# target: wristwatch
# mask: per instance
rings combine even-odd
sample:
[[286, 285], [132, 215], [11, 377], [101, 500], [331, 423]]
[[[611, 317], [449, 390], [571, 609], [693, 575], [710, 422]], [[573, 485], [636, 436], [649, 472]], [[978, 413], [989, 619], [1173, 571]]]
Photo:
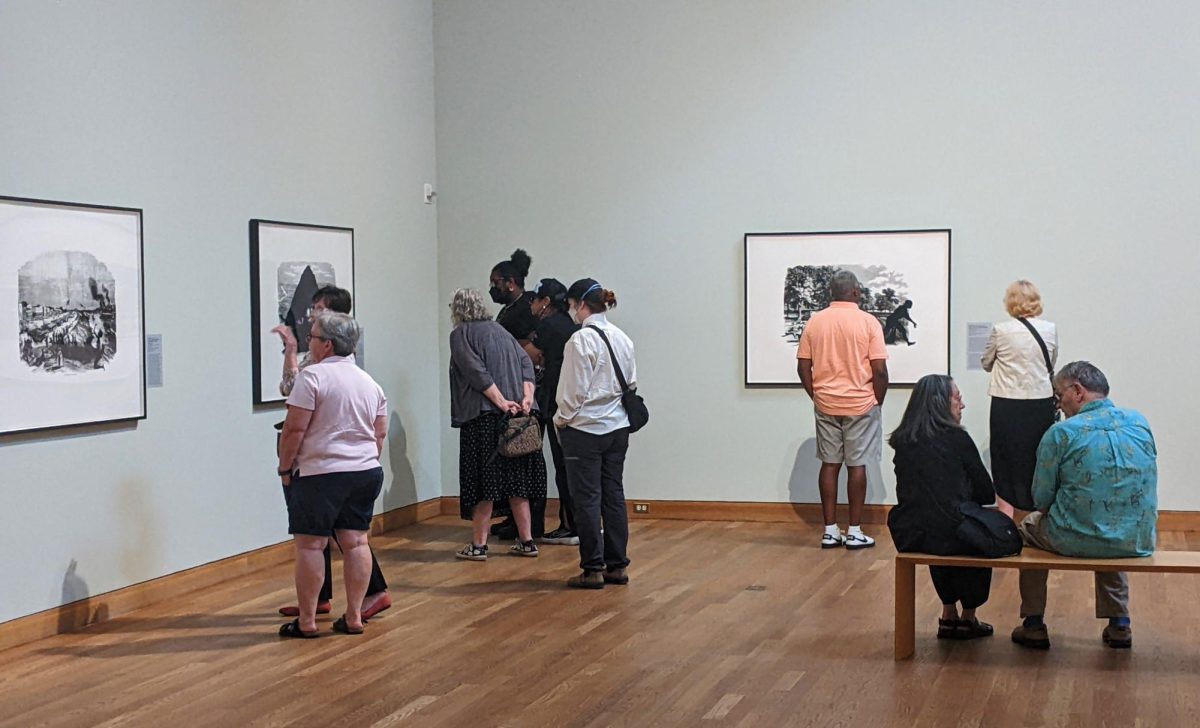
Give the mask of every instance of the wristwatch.
[[293, 474], [293, 470], [290, 468], [287, 469], [277, 470], [277, 474], [281, 477], [285, 476], [289, 476]]

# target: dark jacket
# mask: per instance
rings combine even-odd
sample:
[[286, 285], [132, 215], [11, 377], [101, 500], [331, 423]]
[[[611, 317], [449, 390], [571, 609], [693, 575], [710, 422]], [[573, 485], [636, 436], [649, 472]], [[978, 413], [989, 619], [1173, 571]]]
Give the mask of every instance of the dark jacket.
[[570, 337], [580, 328], [565, 311], [555, 311], [540, 321], [529, 342], [543, 353], [542, 375], [538, 382], [535, 394], [542, 416], [548, 421], [557, 409], [555, 398], [561, 376], [565, 346]]
[[974, 442], [966, 431], [961, 429], [947, 429], [928, 441], [896, 446], [894, 459], [898, 503], [888, 514], [888, 525], [897, 550], [903, 552], [921, 552], [940, 555], [971, 554], [973, 550], [954, 535], [959, 521], [958, 506], [966, 500], [986, 505], [995, 502], [995, 493], [991, 478], [984, 466]]
[[524, 382], [534, 382], [534, 367], [528, 355], [517, 342], [499, 323], [492, 321], [476, 321], [459, 324], [450, 334], [451, 361], [450, 376], [451, 410], [452, 426], [459, 427], [484, 413], [499, 411], [483, 393], [494, 383], [505, 398], [520, 403], [524, 395]]

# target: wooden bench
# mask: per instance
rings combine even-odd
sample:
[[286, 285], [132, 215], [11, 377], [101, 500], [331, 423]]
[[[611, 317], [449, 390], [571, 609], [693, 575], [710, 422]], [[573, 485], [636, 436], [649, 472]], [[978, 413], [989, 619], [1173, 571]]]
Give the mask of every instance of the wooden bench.
[[895, 605], [895, 660], [909, 659], [915, 650], [915, 574], [917, 565], [1027, 569], [1039, 569], [1081, 571], [1108, 571], [1200, 574], [1200, 552], [1176, 551], [1160, 551], [1149, 557], [1112, 559], [1103, 559], [1068, 557], [1026, 546], [1019, 556], [994, 559], [966, 556], [943, 556], [918, 553], [898, 553], [896, 559]]

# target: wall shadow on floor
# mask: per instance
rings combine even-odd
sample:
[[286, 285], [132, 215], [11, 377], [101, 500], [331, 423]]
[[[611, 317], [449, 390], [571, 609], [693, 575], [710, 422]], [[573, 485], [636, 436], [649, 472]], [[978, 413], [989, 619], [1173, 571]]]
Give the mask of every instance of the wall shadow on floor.
[[[789, 476], [789, 499], [792, 504], [821, 503], [818, 481], [820, 462], [817, 457], [817, 446], [815, 437], [803, 440], [797, 449]], [[882, 464], [879, 459], [867, 465], [867, 504], [878, 504], [883, 502], [886, 492], [883, 481]], [[839, 502], [843, 506], [838, 510], [840, 520], [846, 504], [846, 469], [842, 468], [839, 477]]]

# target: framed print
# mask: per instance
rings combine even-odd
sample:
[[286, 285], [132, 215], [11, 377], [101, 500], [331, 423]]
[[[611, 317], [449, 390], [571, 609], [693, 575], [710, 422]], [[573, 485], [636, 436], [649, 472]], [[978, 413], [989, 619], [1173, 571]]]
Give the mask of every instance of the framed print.
[[911, 385], [927, 373], [949, 373], [951, 230], [935, 230], [745, 234], [745, 386], [800, 386], [796, 358], [798, 341], [812, 315], [830, 304], [829, 281], [841, 268], [856, 273], [862, 292], [860, 307], [879, 319], [887, 346], [890, 384]]
[[253, 390], [255, 404], [279, 403], [286, 399], [279, 391], [283, 363], [282, 338], [271, 330], [281, 325], [291, 329], [297, 340], [301, 358], [308, 350], [307, 336], [312, 326], [311, 297], [321, 286], [332, 285], [347, 289], [354, 297], [354, 272], [353, 229], [349, 228], [280, 222], [254, 219], [250, 221], [250, 247]]
[[0, 196], [0, 403], [0, 434], [146, 418], [142, 210]]

